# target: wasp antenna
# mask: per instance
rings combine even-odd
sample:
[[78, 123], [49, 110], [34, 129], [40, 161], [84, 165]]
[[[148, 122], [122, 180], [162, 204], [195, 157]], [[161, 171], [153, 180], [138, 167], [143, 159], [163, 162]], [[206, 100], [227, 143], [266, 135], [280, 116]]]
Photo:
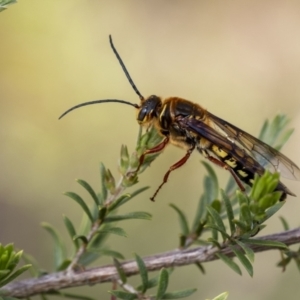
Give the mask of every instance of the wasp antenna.
[[133, 81], [122, 60], [115, 47], [113, 43], [112, 37], [113, 36], [109, 35], [109, 39], [111, 47], [119, 62], [130, 84], [138, 96], [139, 96], [140, 100], [144, 100], [144, 98], [139, 91]]
[[134, 103], [129, 102], [124, 100], [112, 99], [106, 99], [102, 100], [96, 100], [82, 103], [72, 107], [63, 113], [59, 118], [60, 119], [70, 112], [74, 110], [83, 106], [85, 106], [95, 104], [110, 102], [120, 103], [130, 105], [136, 108], [139, 108], [139, 105]]

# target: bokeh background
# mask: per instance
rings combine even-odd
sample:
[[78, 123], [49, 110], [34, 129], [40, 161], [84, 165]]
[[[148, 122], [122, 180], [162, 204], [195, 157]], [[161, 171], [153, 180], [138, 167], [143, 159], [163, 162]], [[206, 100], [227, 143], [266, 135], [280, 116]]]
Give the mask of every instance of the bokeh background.
[[[81, 213], [76, 204], [61, 194], [65, 191], [74, 191], [86, 196], [74, 178], [86, 179], [95, 189], [99, 190], [99, 161], [104, 162], [117, 177], [117, 163], [121, 144], [126, 144], [133, 151], [138, 130], [134, 109], [128, 106], [109, 104], [81, 108], [58, 122], [58, 116], [68, 108], [78, 103], [97, 99], [116, 98], [138, 103], [138, 98], [128, 83], [109, 46], [108, 35], [112, 34], [114, 42], [142, 95], [178, 96], [199, 103], [215, 114], [257, 136], [264, 120], [281, 111], [291, 118], [291, 126], [297, 129], [282, 151], [300, 165], [300, 1], [127, 1], [29, 0], [19, 2], [0, 14], [0, 123], [0, 243], [14, 242], [16, 246], [35, 256], [43, 268], [50, 271], [52, 266], [52, 240], [39, 224], [45, 220], [63, 232], [62, 214], [67, 214], [76, 225], [80, 223]], [[170, 176], [170, 180], [153, 203], [148, 200], [169, 166], [183, 156], [183, 150], [170, 146], [140, 178], [139, 187], [150, 184], [151, 188], [122, 211], [144, 210], [153, 214], [153, 221], [131, 221], [125, 224], [129, 238], [112, 239], [112, 246], [131, 258], [134, 252], [144, 256], [176, 248], [180, 231], [176, 215], [168, 205], [172, 202], [185, 209], [187, 215], [192, 217], [201, 191], [204, 168], [200, 163], [201, 157], [196, 152], [187, 164]], [[199, 292], [188, 299], [212, 298], [223, 291], [229, 291], [231, 299], [300, 299], [300, 274], [292, 264], [284, 273], [274, 265], [280, 258], [278, 251], [257, 254], [254, 266], [254, 278], [249, 278], [245, 271], [241, 278], [220, 262], [205, 264], [207, 275], [203, 275], [193, 266], [183, 267], [171, 277], [170, 290], [197, 287]], [[280, 214], [286, 217], [291, 227], [299, 226], [300, 199], [290, 197]], [[80, 292], [102, 299], [110, 299], [106, 292], [112, 286], [105, 284], [100, 286], [84, 288]], [[276, 215], [269, 223], [263, 234], [278, 232], [283, 229]], [[284, 181], [292, 191], [300, 195], [299, 182]], [[220, 169], [218, 173], [222, 186], [228, 180], [229, 174]], [[110, 261], [102, 260], [99, 265]]]

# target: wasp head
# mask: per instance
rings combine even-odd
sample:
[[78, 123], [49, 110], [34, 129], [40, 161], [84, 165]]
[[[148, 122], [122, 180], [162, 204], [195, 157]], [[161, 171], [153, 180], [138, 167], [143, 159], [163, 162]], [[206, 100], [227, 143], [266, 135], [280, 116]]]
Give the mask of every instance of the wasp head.
[[138, 110], [137, 116], [137, 120], [140, 125], [142, 125], [146, 124], [150, 122], [156, 117], [159, 115], [161, 107], [162, 107], [162, 102], [161, 98], [155, 95], [150, 96], [144, 100], [142, 100], [142, 102]]

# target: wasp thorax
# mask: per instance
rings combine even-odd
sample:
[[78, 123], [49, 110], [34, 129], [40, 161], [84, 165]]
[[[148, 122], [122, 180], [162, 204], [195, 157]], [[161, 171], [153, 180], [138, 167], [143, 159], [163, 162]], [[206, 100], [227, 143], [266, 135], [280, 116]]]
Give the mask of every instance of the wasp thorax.
[[160, 109], [162, 105], [162, 101], [161, 98], [155, 95], [150, 96], [144, 100], [142, 102], [138, 111], [137, 118], [138, 123], [140, 124], [144, 124], [151, 121], [151, 120], [159, 115]]

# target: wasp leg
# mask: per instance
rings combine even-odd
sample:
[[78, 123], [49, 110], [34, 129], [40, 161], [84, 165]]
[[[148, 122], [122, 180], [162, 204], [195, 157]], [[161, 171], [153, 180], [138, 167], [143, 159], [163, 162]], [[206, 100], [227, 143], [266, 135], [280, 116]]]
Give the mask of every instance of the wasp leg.
[[185, 164], [186, 162], [189, 158], [191, 154], [195, 148], [195, 145], [193, 145], [187, 152], [185, 156], [169, 168], [169, 169], [165, 174], [163, 180], [163, 181], [157, 189], [154, 194], [150, 199], [151, 201], [155, 201], [154, 200], [159, 191], [165, 183], [166, 183], [171, 172], [175, 170]]
[[141, 167], [144, 161], [146, 155], [151, 154], [153, 154], [162, 151], [169, 142], [169, 138], [167, 135], [166, 138], [160, 143], [154, 147], [145, 151], [140, 157], [139, 160], [139, 164], [135, 172], [133, 173], [137, 174]]
[[238, 177], [235, 173], [233, 169], [231, 168], [225, 163], [206, 153], [208, 155], [205, 157], [213, 163], [229, 171], [233, 177], [240, 189], [240, 190], [244, 192], [245, 190], [245, 188], [242, 183]]

